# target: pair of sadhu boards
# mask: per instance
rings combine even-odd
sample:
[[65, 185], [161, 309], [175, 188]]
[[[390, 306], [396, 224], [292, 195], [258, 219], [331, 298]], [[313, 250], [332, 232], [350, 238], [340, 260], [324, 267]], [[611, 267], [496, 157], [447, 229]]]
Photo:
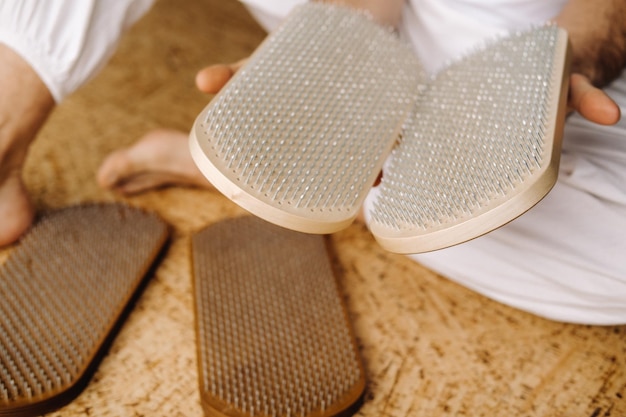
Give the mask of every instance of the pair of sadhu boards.
[[384, 165], [384, 175], [371, 215], [370, 230], [385, 249], [400, 253], [425, 252], [461, 243], [493, 230], [527, 211], [550, 191], [556, 180], [566, 106], [568, 62], [568, 44], [566, 32], [553, 25], [534, 27], [494, 39], [453, 62], [434, 76], [427, 75], [414, 53], [389, 30], [362, 14], [341, 6], [308, 2], [295, 9], [276, 32], [272, 33], [196, 119], [188, 143], [198, 168], [225, 196], [257, 216], [281, 226], [308, 233], [332, 233], [351, 224]]

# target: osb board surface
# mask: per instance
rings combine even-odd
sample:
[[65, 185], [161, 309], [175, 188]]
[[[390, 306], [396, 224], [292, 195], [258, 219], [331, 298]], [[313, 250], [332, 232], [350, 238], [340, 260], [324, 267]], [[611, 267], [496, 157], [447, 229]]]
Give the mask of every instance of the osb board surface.
[[[249, 54], [265, 35], [235, 0], [161, 0], [130, 32], [104, 71], [56, 110], [29, 155], [25, 177], [39, 209], [59, 207], [80, 202], [124, 200], [159, 213], [174, 229], [174, 239], [167, 255], [87, 388], [74, 402], [50, 416], [165, 416], [202, 416], [198, 394], [189, 255], [189, 234], [217, 220], [244, 213], [216, 192], [181, 188], [164, 189], [127, 199], [99, 189], [94, 178], [97, 167], [110, 150], [130, 144], [148, 130], [159, 126], [187, 130], [209, 98], [195, 91], [194, 73], [205, 64], [235, 61]], [[362, 226], [354, 225], [329, 239], [369, 377], [366, 397], [358, 416], [626, 416], [626, 327], [592, 327], [551, 322], [515, 310], [489, 300], [459, 286], [398, 255], [385, 253]], [[0, 262], [10, 250], [0, 251]]]

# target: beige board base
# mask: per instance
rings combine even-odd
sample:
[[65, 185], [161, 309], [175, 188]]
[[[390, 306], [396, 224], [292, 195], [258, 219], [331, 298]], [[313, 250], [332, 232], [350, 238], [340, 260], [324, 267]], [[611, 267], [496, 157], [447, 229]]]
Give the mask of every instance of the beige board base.
[[[340, 272], [338, 279], [347, 299], [347, 307], [359, 345], [368, 382], [359, 417], [434, 416], [528, 416], [532, 417], [626, 415], [626, 326], [599, 327], [556, 323], [509, 308], [463, 288], [400, 255], [391, 254], [382, 249], [363, 226], [355, 224], [330, 237], [331, 253]], [[236, 0], [158, 0], [153, 10], [131, 30], [104, 71], [87, 86], [58, 107], [30, 151], [25, 174], [26, 184], [40, 210], [93, 200], [104, 201], [123, 200], [119, 196], [99, 189], [94, 179], [97, 168], [109, 151], [131, 144], [150, 129], [164, 126], [188, 132], [196, 116], [211, 98], [194, 90], [194, 73], [205, 64], [237, 61], [252, 52], [265, 35]], [[207, 225], [246, 213], [218, 192], [194, 189], [168, 188], [127, 199], [131, 203], [159, 213], [173, 228], [171, 246], [86, 389], [72, 403], [46, 417], [119, 417], [143, 415], [153, 417], [203, 417], [198, 386], [190, 256], [190, 236]], [[0, 252], [0, 263], [11, 253], [11, 248]]]

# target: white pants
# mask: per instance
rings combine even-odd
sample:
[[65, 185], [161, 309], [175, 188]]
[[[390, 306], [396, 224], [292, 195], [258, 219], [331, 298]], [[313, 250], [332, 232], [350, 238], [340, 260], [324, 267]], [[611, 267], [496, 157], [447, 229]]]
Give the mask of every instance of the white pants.
[[[564, 142], [559, 178], [553, 190], [539, 204], [522, 216], [501, 228], [474, 240], [451, 248], [411, 257], [447, 277], [480, 293], [509, 305], [555, 320], [589, 324], [626, 324], [626, 120], [622, 119], [619, 126], [604, 128], [590, 124], [575, 114], [566, 123]], [[626, 102], [626, 78], [622, 78], [609, 88], [609, 94]]]
[[[503, 303], [540, 316], [560, 321], [588, 324], [626, 324], [626, 119], [622, 119], [617, 126], [603, 127], [592, 124], [577, 115], [572, 115], [566, 122], [562, 155], [558, 181], [550, 193], [532, 209], [507, 225], [474, 240], [449, 248], [410, 257], [453, 281]], [[622, 103], [626, 102], [626, 78], [623, 76], [607, 89], [608, 93]], [[366, 199], [366, 214], [371, 208], [378, 192], [375, 188]]]

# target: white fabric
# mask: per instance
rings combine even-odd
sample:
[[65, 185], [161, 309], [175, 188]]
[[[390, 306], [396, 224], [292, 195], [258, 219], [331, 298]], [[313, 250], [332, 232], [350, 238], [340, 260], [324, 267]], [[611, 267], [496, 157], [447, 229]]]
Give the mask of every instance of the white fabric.
[[[500, 229], [467, 243], [443, 250], [410, 257], [456, 282], [503, 303], [554, 320], [591, 324], [626, 324], [626, 154], [626, 120], [622, 119], [617, 126], [603, 127], [592, 124], [573, 114], [566, 123], [560, 174], [557, 184], [547, 197], [527, 213]], [[410, 0], [405, 6], [400, 34], [410, 42], [427, 70], [435, 72], [448, 62], [488, 39], [507, 31], [550, 20], [556, 16], [566, 2], [562, 0]], [[265, 13], [270, 31], [299, 0], [275, 2], [263, 0], [241, 0], [253, 7], [256, 13]], [[626, 115], [626, 73], [606, 90], [621, 105], [622, 113]], [[376, 195], [375, 188], [366, 201], [366, 214]]]
[[546, 22], [556, 16], [566, 0], [446, 0], [442, 1], [430, 0], [412, 0], [406, 3], [400, 30], [404, 37], [410, 41], [427, 71], [434, 72], [451, 60], [457, 58], [486, 39], [503, 34], [510, 30], [528, 27], [530, 24]]
[[29, 63], [47, 86], [57, 103], [74, 91], [97, 73], [113, 53], [120, 37], [124, 31], [144, 14], [152, 4], [152, 0], [0, 0], [0, 41], [13, 49]]
[[299, 4], [305, 3], [308, 0], [241, 0], [241, 1], [255, 18], [259, 24], [263, 26], [268, 32], [272, 31], [280, 24], [281, 20], [285, 18], [289, 11]]

